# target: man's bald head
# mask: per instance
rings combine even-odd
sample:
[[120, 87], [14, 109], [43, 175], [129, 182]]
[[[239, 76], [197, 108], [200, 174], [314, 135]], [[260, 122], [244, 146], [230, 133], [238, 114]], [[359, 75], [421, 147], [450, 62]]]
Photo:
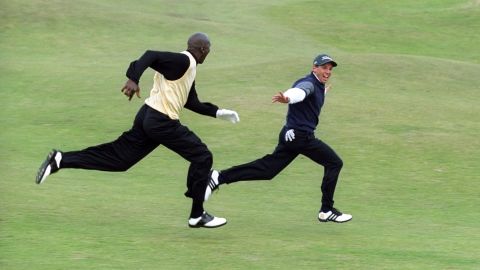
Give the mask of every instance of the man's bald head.
[[188, 40], [188, 48], [199, 48], [210, 45], [210, 42], [208, 36], [204, 33], [199, 32], [197, 33], [192, 34]]

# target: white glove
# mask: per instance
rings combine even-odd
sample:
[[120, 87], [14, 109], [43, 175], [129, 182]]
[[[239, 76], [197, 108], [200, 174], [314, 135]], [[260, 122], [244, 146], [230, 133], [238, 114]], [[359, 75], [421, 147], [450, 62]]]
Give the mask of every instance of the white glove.
[[234, 111], [225, 109], [218, 109], [216, 113], [216, 117], [220, 119], [229, 121], [233, 123], [236, 123], [240, 121], [238, 114]]
[[296, 138], [295, 137], [294, 129], [292, 129], [288, 130], [285, 134], [285, 139], [288, 143], [288, 141], [292, 141]]

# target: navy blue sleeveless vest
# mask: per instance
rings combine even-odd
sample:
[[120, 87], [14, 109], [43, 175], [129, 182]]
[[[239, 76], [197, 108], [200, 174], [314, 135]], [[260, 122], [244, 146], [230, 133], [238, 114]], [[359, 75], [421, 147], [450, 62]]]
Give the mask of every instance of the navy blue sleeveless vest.
[[319, 117], [322, 107], [324, 103], [325, 93], [325, 85], [319, 81], [317, 79], [313, 73], [311, 73], [305, 77], [298, 80], [291, 86], [294, 87], [299, 83], [303, 81], [307, 81], [311, 82], [314, 86], [314, 90], [311, 94], [307, 95], [303, 101], [293, 104], [288, 104], [288, 111], [286, 119], [286, 127], [289, 129], [293, 129], [302, 131], [310, 133], [314, 132], [319, 122]]

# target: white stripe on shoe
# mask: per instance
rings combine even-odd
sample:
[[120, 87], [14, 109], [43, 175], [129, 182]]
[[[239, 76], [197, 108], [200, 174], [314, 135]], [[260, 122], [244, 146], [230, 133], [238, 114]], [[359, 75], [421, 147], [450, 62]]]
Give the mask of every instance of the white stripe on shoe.
[[213, 192], [213, 191], [217, 189], [219, 185], [218, 179], [219, 175], [219, 172], [215, 170], [212, 170], [210, 174], [204, 196], [204, 201], [207, 201]]
[[55, 157], [55, 161], [58, 169], [60, 169], [60, 164], [62, 157], [62, 153], [59, 151], [57, 151]]

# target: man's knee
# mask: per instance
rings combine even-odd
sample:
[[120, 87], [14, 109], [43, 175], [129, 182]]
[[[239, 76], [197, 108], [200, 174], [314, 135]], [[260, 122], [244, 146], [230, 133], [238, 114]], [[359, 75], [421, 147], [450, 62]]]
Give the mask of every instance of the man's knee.
[[209, 153], [205, 158], [204, 164], [205, 166], [210, 168], [211, 167], [213, 166], [213, 157], [211, 153], [209, 151]]
[[343, 163], [342, 159], [339, 158], [337, 159], [333, 162], [332, 163], [332, 167], [338, 169], [338, 170], [342, 169], [343, 165]]
[[334, 159], [327, 161], [324, 165], [325, 168], [331, 170], [336, 170], [340, 171], [342, 168], [343, 167], [343, 163], [342, 159], [338, 158], [337, 158], [335, 159]]
[[212, 153], [208, 150], [206, 150], [196, 159], [195, 163], [202, 164], [200, 165], [206, 167], [211, 168], [213, 164], [213, 157]]

